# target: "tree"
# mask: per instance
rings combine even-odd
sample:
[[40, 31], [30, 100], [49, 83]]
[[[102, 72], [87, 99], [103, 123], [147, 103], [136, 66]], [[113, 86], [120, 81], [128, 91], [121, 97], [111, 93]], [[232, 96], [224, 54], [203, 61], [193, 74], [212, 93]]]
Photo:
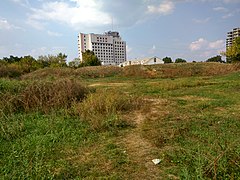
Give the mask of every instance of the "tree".
[[206, 60], [206, 62], [215, 62], [224, 63], [224, 61], [223, 61], [221, 56], [219, 55], [212, 57]]
[[82, 62], [80, 66], [100, 66], [101, 64], [101, 62], [94, 53], [93, 51], [87, 50], [86, 51], [82, 53]]
[[181, 58], [177, 58], [175, 61], [175, 63], [186, 63], [187, 61]]
[[1, 60], [5, 61], [10, 64], [19, 62], [20, 60], [21, 62], [22, 57], [19, 57], [10, 55], [10, 57], [9, 58], [5, 57]]
[[66, 67], [67, 66], [66, 62], [67, 58], [67, 55], [65, 54], [59, 53], [56, 58], [58, 58], [56, 60], [58, 65], [61, 67]]
[[164, 64], [168, 63], [172, 63], [172, 59], [169, 57], [165, 57], [164, 59], [163, 57]]
[[43, 55], [45, 56], [42, 55], [40, 56], [39, 56], [37, 60], [41, 67], [41, 68], [50, 67], [50, 63], [48, 57], [49, 56]]
[[30, 55], [22, 57], [20, 61], [18, 63], [23, 71], [23, 72], [28, 73], [32, 71], [34, 71], [39, 68], [41, 67], [37, 64], [39, 63], [31, 56]]
[[44, 69], [45, 66], [46, 67], [65, 67], [67, 66], [66, 61], [67, 55], [60, 53], [59, 54], [55, 56], [53, 55], [43, 56], [39, 56], [38, 61]]
[[77, 68], [80, 64], [80, 59], [79, 58], [75, 58], [73, 61], [69, 62], [69, 67]]
[[232, 45], [233, 46], [228, 47], [226, 51], [227, 52], [222, 52], [222, 55], [225, 55], [227, 60], [227, 63], [238, 62], [240, 62], [240, 37], [239, 37], [235, 38], [235, 39]]

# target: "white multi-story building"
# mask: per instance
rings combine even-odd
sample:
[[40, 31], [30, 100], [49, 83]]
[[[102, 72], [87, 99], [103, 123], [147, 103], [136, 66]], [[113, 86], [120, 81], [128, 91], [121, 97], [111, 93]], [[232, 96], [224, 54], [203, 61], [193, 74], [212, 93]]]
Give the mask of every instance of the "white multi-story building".
[[240, 37], [240, 28], [234, 28], [233, 30], [227, 33], [226, 46], [227, 49], [228, 47], [232, 46], [233, 43], [235, 38]]
[[80, 33], [78, 36], [78, 50], [80, 61], [82, 61], [82, 52], [85, 52], [86, 50], [90, 50], [94, 52], [94, 53], [98, 58], [101, 61], [102, 65], [118, 65], [123, 62], [126, 61], [126, 42], [122, 40], [119, 34], [119, 32], [113, 32], [109, 31], [104, 34], [96, 34], [90, 33], [92, 34], [86, 34]]

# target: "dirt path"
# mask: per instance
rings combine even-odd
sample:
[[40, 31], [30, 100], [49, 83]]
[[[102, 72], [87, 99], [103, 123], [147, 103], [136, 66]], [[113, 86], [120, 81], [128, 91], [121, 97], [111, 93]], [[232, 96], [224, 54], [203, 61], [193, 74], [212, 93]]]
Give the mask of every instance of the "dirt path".
[[145, 120], [147, 118], [158, 111], [159, 107], [161, 106], [161, 102], [157, 99], [148, 99], [147, 102], [151, 108], [149, 113], [145, 114], [143, 112], [139, 111], [135, 112], [128, 117], [132, 119], [132, 120], [135, 124], [136, 128], [132, 130], [123, 138], [121, 142], [126, 149], [126, 152], [129, 158], [134, 164], [137, 168], [135, 173], [131, 174], [131, 179], [162, 179], [161, 176], [161, 169], [159, 165], [155, 165], [152, 161], [152, 160], [158, 158], [153, 154], [157, 154], [158, 149], [151, 144], [151, 143], [141, 136], [141, 127]]

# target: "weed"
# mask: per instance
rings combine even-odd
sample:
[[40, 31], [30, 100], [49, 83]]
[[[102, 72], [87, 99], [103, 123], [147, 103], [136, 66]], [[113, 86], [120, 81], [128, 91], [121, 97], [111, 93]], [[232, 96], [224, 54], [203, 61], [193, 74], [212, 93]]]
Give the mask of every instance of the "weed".
[[55, 108], [55, 109], [64, 108], [68, 108], [75, 101], [79, 101], [83, 100], [86, 95], [90, 92], [88, 88], [85, 87], [80, 83], [76, 81], [67, 79], [63, 79], [61, 80], [57, 80], [52, 82], [50, 81], [38, 81], [33, 82], [28, 85], [21, 91], [17, 94], [13, 94], [8, 92], [2, 95], [1, 99], [2, 99], [1, 107], [3, 112], [17, 112], [22, 111], [26, 112], [35, 110], [44, 112], [48, 112]]
[[134, 109], [138, 106], [137, 105], [132, 97], [126, 94], [123, 94], [119, 92], [108, 92], [105, 90], [101, 91], [97, 91], [96, 93], [90, 94], [89, 94], [83, 102], [77, 103], [73, 105], [73, 112], [78, 115], [83, 119], [89, 122], [94, 130], [108, 130], [116, 128], [121, 128], [131, 125], [127, 121], [123, 119], [118, 115], [122, 112], [128, 112]]
[[68, 77], [87, 78], [95, 78], [112, 77], [118, 75], [123, 70], [119, 67], [109, 66], [108, 67], [104, 66], [100, 66], [96, 67], [82, 67], [77, 69], [65, 68], [47, 68], [41, 69], [36, 71], [22, 76], [21, 78], [25, 80], [50, 79], [56, 79]]
[[[237, 65], [209, 63], [188, 63], [183, 65], [179, 64], [148, 66], [133, 66], [125, 68], [111, 67], [102, 67], [80, 68], [76, 70], [65, 68], [54, 69], [46, 68], [23, 76], [21, 80], [0, 79], [0, 178], [5, 179], [142, 179], [150, 178], [155, 179], [215, 179], [238, 179], [240, 159], [239, 122], [240, 100], [239, 91], [239, 70]], [[161, 158], [161, 163], [156, 166], [150, 161], [154, 158]], [[89, 86], [99, 84], [94, 92], [83, 84], [87, 83]]]
[[5, 65], [0, 64], [0, 77], [12, 78], [16, 78], [21, 76], [23, 73], [23, 72], [18, 66], [13, 64]]

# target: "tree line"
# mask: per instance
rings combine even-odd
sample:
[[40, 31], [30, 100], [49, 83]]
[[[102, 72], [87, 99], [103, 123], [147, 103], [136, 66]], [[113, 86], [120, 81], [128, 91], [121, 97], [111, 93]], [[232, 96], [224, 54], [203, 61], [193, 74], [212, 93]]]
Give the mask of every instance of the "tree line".
[[[164, 58], [163, 59], [163, 60], [165, 64], [170, 63], [186, 63], [187, 61], [187, 60], [180, 58], [178, 58], [174, 61], [176, 62], [173, 62], [172, 58], [170, 57], [166, 57]], [[206, 60], [205, 62], [215, 62], [224, 63], [226, 62], [222, 60], [222, 56], [218, 55], [213, 57], [212, 57]], [[191, 62], [195, 62], [197, 61], [193, 61]]]
[[[0, 77], [8, 76], [9, 77], [16, 77], [22, 74], [31, 72], [39, 69], [48, 67], [52, 68], [63, 67], [70, 67], [75, 68], [87, 66], [100, 66], [101, 62], [98, 58], [93, 51], [88, 50], [82, 53], [82, 59], [81, 61], [77, 58], [67, 64], [67, 55], [62, 53], [55, 55], [48, 55], [40, 56], [36, 59], [30, 55], [21, 57], [14, 56], [6, 57], [0, 59]], [[240, 36], [234, 40], [233, 45], [227, 48], [226, 52], [222, 52], [221, 55], [226, 56], [226, 62], [229, 63], [240, 62]], [[225, 63], [222, 59], [222, 56], [218, 55], [205, 60], [207, 62], [214, 62]], [[174, 63], [170, 57], [163, 58], [164, 63]], [[186, 63], [187, 61], [181, 58], [176, 58], [175, 63]]]
[[[222, 55], [217, 55], [206, 60], [205, 62], [212, 62], [227, 63], [231, 63], [240, 62], [240, 37], [237, 37], [233, 42], [232, 46], [228, 47], [226, 50], [226, 52], [221, 52], [220, 54]], [[173, 63], [173, 59], [172, 61], [171, 57], [166, 57], [164, 58], [163, 59], [164, 63]], [[177, 58], [175, 61], [175, 63], [183, 63], [187, 62], [186, 60], [181, 58]], [[222, 60], [222, 56], [226, 56], [226, 62]], [[195, 62], [197, 61], [192, 61]]]
[[0, 61], [0, 77], [17, 77], [23, 74], [32, 72], [39, 69], [46, 68], [53, 68], [70, 67], [75, 68], [87, 66], [97, 66], [101, 65], [101, 63], [94, 53], [91, 51], [87, 50], [87, 51], [83, 53], [83, 58], [81, 62], [78, 58], [76, 58], [72, 61], [67, 64], [67, 55], [62, 53], [60, 53], [56, 55], [44, 55], [40, 56], [36, 59], [30, 55], [21, 57], [11, 55], [8, 57], [3, 57]]

